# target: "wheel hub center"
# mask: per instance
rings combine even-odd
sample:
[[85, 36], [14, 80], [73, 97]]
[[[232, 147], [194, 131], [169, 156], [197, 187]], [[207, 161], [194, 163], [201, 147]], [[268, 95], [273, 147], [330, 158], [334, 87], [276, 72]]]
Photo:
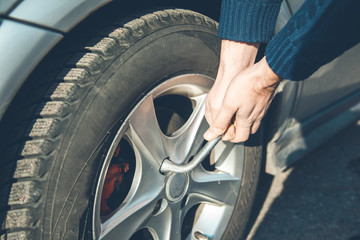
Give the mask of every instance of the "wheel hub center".
[[166, 186], [166, 192], [167, 198], [171, 201], [177, 201], [181, 199], [185, 194], [187, 190], [188, 186], [188, 182], [189, 182], [187, 174], [179, 173], [173, 173], [169, 178], [167, 181]]

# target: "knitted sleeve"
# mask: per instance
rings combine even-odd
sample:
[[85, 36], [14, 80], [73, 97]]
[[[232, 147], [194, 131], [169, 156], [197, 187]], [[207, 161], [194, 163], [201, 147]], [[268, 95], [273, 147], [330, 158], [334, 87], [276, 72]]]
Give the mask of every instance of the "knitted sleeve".
[[223, 0], [221, 9], [218, 35], [220, 38], [243, 42], [268, 42], [273, 36], [276, 22], [282, 0]]
[[360, 41], [360, 13], [359, 15], [360, 4], [360, 0], [312, 0], [305, 2], [284, 27], [269, 43], [266, 48], [265, 55], [268, 63], [272, 70], [280, 76], [286, 79], [293, 80], [303, 80], [307, 78], [320, 67], [337, 57]]

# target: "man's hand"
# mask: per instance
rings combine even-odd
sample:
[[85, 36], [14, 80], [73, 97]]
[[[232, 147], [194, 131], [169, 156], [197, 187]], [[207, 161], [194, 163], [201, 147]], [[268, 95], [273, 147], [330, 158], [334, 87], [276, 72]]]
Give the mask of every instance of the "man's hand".
[[221, 108], [224, 96], [230, 82], [235, 76], [248, 67], [254, 64], [259, 45], [258, 43], [248, 43], [238, 42], [227, 40], [222, 40], [221, 47], [221, 51], [220, 62], [216, 80], [207, 97], [206, 102], [206, 106], [205, 117], [211, 126]]
[[215, 116], [213, 113], [209, 114], [208, 112], [211, 107], [206, 108], [205, 116], [212, 116], [210, 122], [207, 117], [210, 127], [204, 135], [204, 138], [209, 141], [214, 139], [223, 133], [223, 141], [239, 142], [243, 142], [247, 140], [250, 134], [254, 134], [258, 129], [263, 118], [272, 100], [275, 91], [281, 79], [271, 69], [268, 65], [264, 56], [261, 61], [238, 73], [235, 77], [230, 80], [223, 98], [224, 99], [218, 98], [216, 100], [221, 102], [221, 107], [219, 112]]

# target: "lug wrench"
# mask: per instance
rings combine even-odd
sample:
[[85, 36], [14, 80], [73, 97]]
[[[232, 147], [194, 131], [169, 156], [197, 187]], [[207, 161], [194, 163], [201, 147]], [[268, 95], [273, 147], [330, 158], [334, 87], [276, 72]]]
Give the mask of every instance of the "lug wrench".
[[186, 164], [177, 164], [167, 159], [164, 160], [160, 168], [160, 172], [162, 173], [171, 172], [182, 173], [186, 173], [191, 171], [197, 166], [209, 155], [211, 151], [215, 146], [220, 140], [221, 140], [222, 136], [221, 134], [220, 136], [213, 140], [206, 143], [196, 156], [195, 155], [192, 161]]

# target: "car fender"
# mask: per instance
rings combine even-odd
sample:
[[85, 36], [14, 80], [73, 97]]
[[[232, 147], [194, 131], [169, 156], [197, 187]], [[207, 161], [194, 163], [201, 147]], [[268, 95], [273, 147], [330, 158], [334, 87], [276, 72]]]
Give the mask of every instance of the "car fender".
[[63, 36], [61, 34], [23, 24], [8, 20], [3, 20], [0, 26], [0, 53], [1, 51], [0, 63], [0, 118], [2, 117], [10, 103], [31, 72], [43, 58]]
[[49, 1], [27, 0], [16, 3], [12, 2], [2, 9], [0, 20], [0, 87], [0, 121], [17, 92], [38, 64], [63, 37], [65, 33], [69, 32], [74, 27], [93, 12], [112, 0], [83, 0], [61, 1]]
[[17, 5], [15, 9], [9, 14], [9, 18], [16, 20], [30, 23], [38, 25], [52, 29], [62, 32], [68, 32], [75, 26], [85, 18], [95, 11], [112, 0], [79, 0], [57, 1], [48, 1], [30, 0], [26, 0]]

